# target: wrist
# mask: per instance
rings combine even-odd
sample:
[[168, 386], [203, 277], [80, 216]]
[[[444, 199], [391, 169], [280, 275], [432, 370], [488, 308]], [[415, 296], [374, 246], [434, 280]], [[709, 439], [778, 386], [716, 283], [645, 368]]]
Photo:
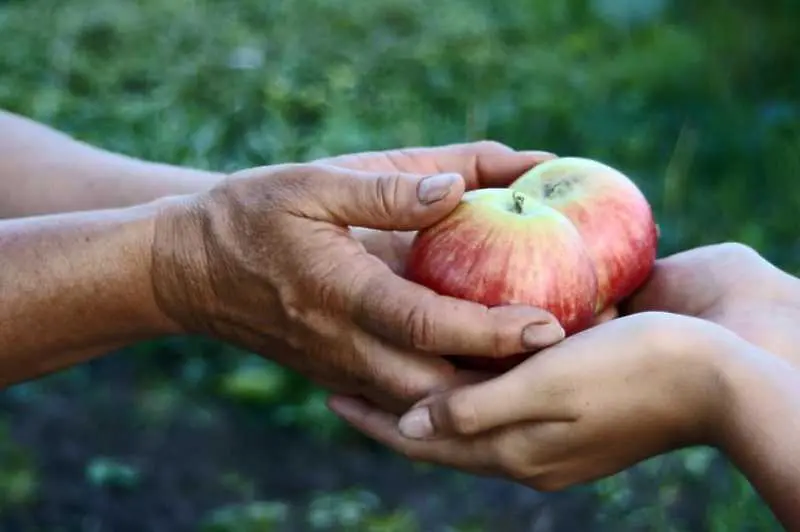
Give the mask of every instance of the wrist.
[[789, 381], [793, 387], [798, 377], [796, 369], [788, 362], [748, 342], [733, 333], [729, 333], [724, 344], [716, 352], [716, 364], [719, 383], [719, 407], [714, 418], [712, 437], [708, 443], [716, 447], [735, 461], [745, 440], [752, 437], [753, 420], [758, 419], [773, 409], [768, 406], [770, 391]]
[[655, 319], [648, 321], [649, 325], [640, 328], [640, 333], [647, 335], [647, 342], [656, 348], [654, 362], [661, 365], [653, 374], [662, 372], [669, 377], [667, 382], [674, 401], [670, 406], [672, 426], [670, 430], [677, 446], [702, 445], [720, 446], [727, 436], [730, 406], [740, 386], [738, 380], [740, 359], [748, 356], [747, 343], [726, 328], [704, 319], [673, 314], [657, 313], [642, 313], [637, 316], [654, 315]]
[[124, 300], [134, 302], [135, 309], [130, 310], [135, 314], [134, 321], [143, 332], [142, 337], [149, 338], [184, 333], [176, 322], [163, 312], [156, 298], [152, 268], [153, 260], [153, 245], [158, 218], [163, 208], [163, 203], [169, 200], [160, 200], [155, 202], [119, 209], [121, 223], [117, 240], [114, 261], [126, 266], [118, 271], [120, 290], [130, 292], [131, 296]]
[[226, 178], [228, 174], [194, 168], [178, 166], [155, 162], [142, 162], [141, 175], [140, 179], [149, 179], [161, 184], [155, 191], [155, 198], [160, 198], [172, 196], [203, 193], [210, 190]]
[[728, 391], [723, 377], [725, 373], [734, 335], [727, 330], [711, 322], [692, 317], [679, 316], [680, 321], [674, 330], [662, 330], [663, 342], [672, 353], [671, 362], [673, 368], [677, 371], [675, 392], [685, 414], [682, 429], [684, 433], [681, 444], [686, 445], [714, 445], [720, 432], [720, 416], [726, 407]]
[[179, 328], [181, 333], [204, 334], [209, 332], [209, 310], [213, 307], [214, 301], [205, 234], [207, 227], [211, 223], [210, 214], [203, 199], [205, 194], [165, 197], [151, 204], [155, 211], [149, 248], [149, 269], [154, 303], [164, 317]]

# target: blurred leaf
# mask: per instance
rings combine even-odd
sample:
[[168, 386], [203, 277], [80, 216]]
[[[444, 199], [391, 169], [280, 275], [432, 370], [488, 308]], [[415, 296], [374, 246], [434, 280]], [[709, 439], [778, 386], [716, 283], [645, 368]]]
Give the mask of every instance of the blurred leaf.
[[96, 457], [87, 465], [86, 472], [86, 477], [89, 482], [97, 487], [106, 488], [117, 488], [130, 489], [138, 486], [140, 479], [140, 472], [135, 468], [116, 459], [108, 457]]
[[220, 390], [223, 395], [237, 400], [265, 404], [279, 402], [284, 395], [288, 384], [286, 375], [280, 369], [262, 360], [244, 364], [237, 367], [223, 377]]
[[289, 506], [283, 502], [271, 501], [258, 501], [241, 504], [232, 505], [215, 510], [207, 517], [203, 521], [200, 527], [200, 532], [268, 532], [280, 530], [279, 526], [285, 522], [289, 515]]
[[343, 492], [320, 494], [313, 499], [308, 508], [307, 521], [313, 530], [339, 530], [343, 529], [350, 530], [361, 527], [368, 518], [381, 507], [381, 500], [373, 493], [362, 490], [348, 490]]

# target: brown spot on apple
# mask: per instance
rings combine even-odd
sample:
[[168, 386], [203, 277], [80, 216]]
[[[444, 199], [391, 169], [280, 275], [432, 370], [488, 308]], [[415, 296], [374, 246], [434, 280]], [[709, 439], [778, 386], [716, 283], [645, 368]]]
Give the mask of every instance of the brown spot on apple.
[[568, 174], [555, 177], [542, 183], [542, 194], [545, 199], [556, 199], [565, 197], [573, 191], [576, 186], [582, 182], [582, 176], [574, 174]]

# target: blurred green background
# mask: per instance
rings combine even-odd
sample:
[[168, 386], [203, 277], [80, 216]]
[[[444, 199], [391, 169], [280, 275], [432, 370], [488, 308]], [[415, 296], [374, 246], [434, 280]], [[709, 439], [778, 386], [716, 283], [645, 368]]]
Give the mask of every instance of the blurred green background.
[[[31, 116], [101, 146], [148, 159], [225, 170], [347, 152], [492, 138], [516, 147], [599, 158], [629, 173], [651, 198], [663, 231], [661, 255], [695, 245], [731, 239], [749, 243], [785, 269], [796, 272], [800, 262], [797, 240], [800, 192], [793, 190], [800, 170], [800, 49], [796, 29], [800, 6], [795, 0], [725, 2], [718, 0], [535, 0], [496, 2], [477, 0], [181, 0], [97, 1], [0, 0], [0, 107]], [[11, 388], [0, 396], [0, 529], [18, 531], [428, 531], [533, 531], [602, 530], [717, 531], [778, 529], [751, 487], [714, 452], [697, 448], [654, 459], [613, 478], [557, 494], [540, 494], [511, 484], [408, 463], [345, 429], [324, 407], [324, 395], [302, 379], [259, 358], [209, 342], [183, 339], [138, 346], [72, 370]]]

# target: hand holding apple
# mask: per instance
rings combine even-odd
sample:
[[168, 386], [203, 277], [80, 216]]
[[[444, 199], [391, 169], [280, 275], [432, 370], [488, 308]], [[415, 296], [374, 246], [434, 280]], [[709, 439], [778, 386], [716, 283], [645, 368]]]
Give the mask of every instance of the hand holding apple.
[[[638, 187], [622, 173], [602, 163], [588, 159], [570, 157], [551, 160], [538, 165], [512, 183], [509, 188], [493, 188], [467, 191], [456, 209], [446, 218], [417, 234], [408, 257], [405, 274], [410, 280], [426, 286], [441, 294], [478, 302], [490, 306], [525, 304], [544, 308], [557, 318], [568, 336], [590, 327], [596, 316], [628, 296], [646, 280], [655, 263], [658, 234], [650, 205]], [[470, 366], [487, 369], [507, 368], [523, 360], [525, 354], [501, 360], [468, 360]]]

